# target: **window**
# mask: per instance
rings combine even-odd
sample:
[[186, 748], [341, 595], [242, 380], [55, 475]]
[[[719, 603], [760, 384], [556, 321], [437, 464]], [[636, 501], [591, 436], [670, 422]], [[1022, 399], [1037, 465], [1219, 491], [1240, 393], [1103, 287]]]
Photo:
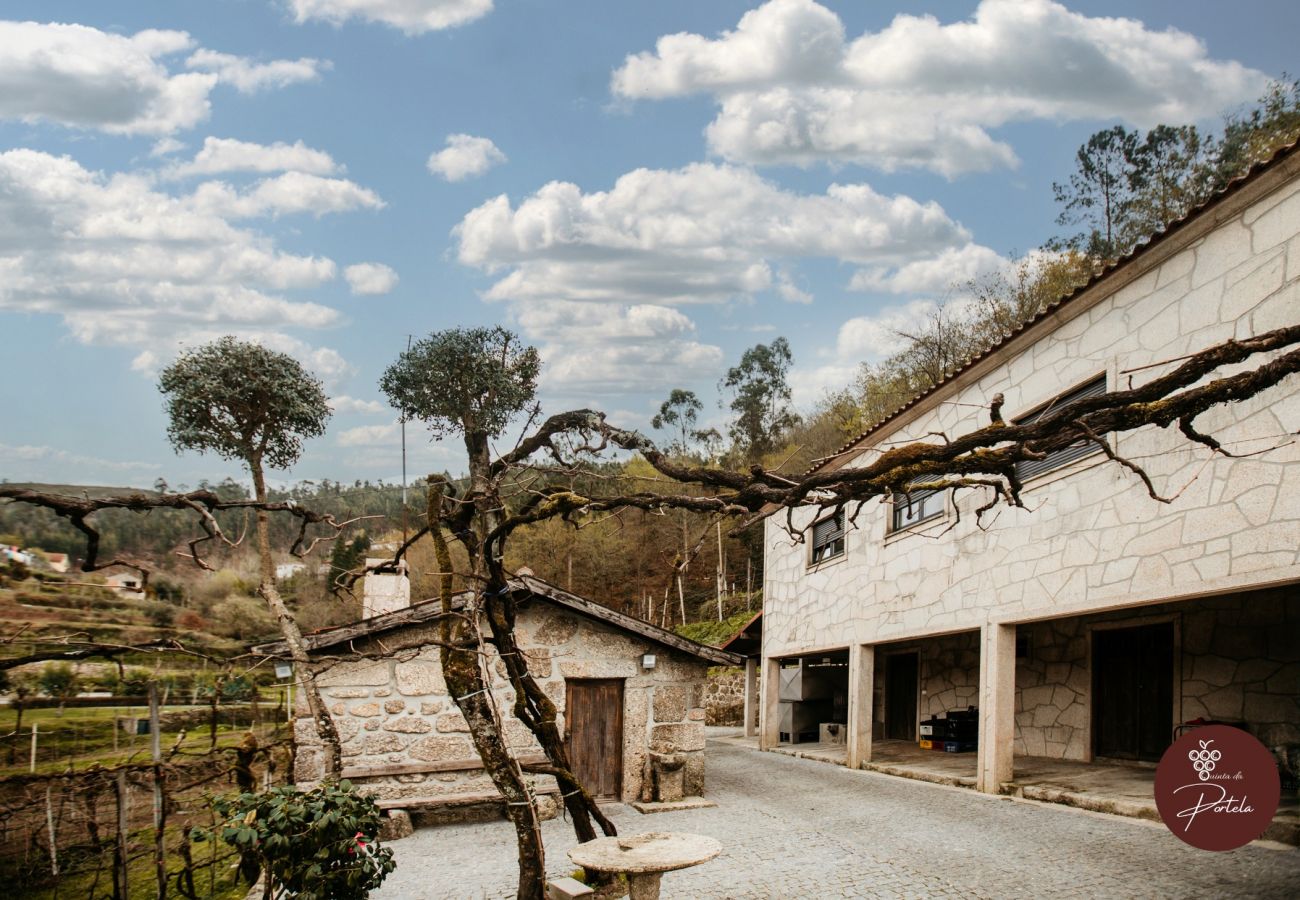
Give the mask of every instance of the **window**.
[[[1017, 475], [1022, 481], [1061, 467], [1073, 461], [1100, 451], [1094, 442], [1085, 439], [1049, 454], [1041, 460], [1026, 460], [1016, 464]], [[1069, 404], [1081, 399], [1106, 393], [1106, 376], [1102, 374], [1081, 387], [1055, 398], [1044, 407], [1015, 421], [1016, 425], [1032, 423], [1059, 410]]]
[[841, 555], [844, 551], [844, 511], [840, 510], [814, 524], [812, 530], [812, 548], [811, 563], [817, 563]]
[[893, 501], [891, 531], [899, 531], [942, 515], [944, 510], [944, 497], [942, 492], [935, 490], [924, 490], [903, 494], [894, 494]]

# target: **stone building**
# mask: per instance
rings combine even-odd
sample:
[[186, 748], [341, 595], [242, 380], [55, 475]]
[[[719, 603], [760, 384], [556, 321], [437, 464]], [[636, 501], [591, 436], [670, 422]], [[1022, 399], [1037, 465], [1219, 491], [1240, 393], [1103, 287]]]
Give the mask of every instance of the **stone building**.
[[[703, 692], [709, 665], [738, 665], [740, 657], [697, 643], [577, 596], [523, 573], [510, 582], [519, 607], [516, 634], [531, 671], [558, 709], [575, 772], [593, 795], [625, 801], [649, 800], [651, 760], [673, 755], [687, 796], [701, 796], [705, 782]], [[427, 601], [307, 636], [306, 641], [317, 662], [317, 679], [341, 737], [343, 776], [366, 787], [383, 808], [422, 811], [500, 805], [500, 798], [477, 756], [464, 719], [449, 696], [442, 674], [436, 642], [439, 601]], [[511, 715], [513, 696], [502, 664], [488, 649], [493, 692], [503, 719], [507, 744], [521, 762], [544, 761], [533, 733]], [[296, 781], [309, 786], [322, 776], [320, 742], [307, 708], [298, 703]], [[550, 776], [530, 776], [534, 791], [555, 809], [556, 785]], [[384, 582], [383, 599], [390, 604], [401, 592]], [[257, 648], [258, 653], [282, 654], [282, 643]]]
[[[1300, 432], [1300, 380], [1295, 375], [1258, 396], [1210, 410], [1196, 424], [1245, 457], [1218, 457], [1173, 429], [1149, 428], [1108, 438], [1111, 449], [1143, 466], [1170, 503], [1155, 502], [1133, 473], [1109, 461], [1096, 445], [1078, 444], [1023, 467], [1025, 509], [1003, 507], [977, 524], [975, 510], [988, 500], [987, 489], [941, 494], [872, 502], [846, 519], [803, 512], [804, 542], [794, 541], [775, 515], [766, 522], [760, 745], [773, 750], [817, 726], [791, 724], [789, 686], [797, 668], [821, 685], [814, 714], [847, 727], [846, 763], [865, 766], [891, 746], [917, 748], [920, 723], [934, 715], [977, 708], [978, 747], [970, 756], [972, 782], [988, 793], [1009, 789], [1021, 760], [1123, 761], [1139, 767], [1159, 758], [1179, 728], [1204, 719], [1242, 724], [1274, 751], [1286, 781], [1300, 761]], [[1181, 357], [1214, 344], [1300, 323], [1300, 155], [1293, 144], [1225, 190], [822, 462], [819, 469], [858, 466], [886, 447], [938, 433], [957, 437], [987, 423], [990, 398], [1004, 394], [1003, 417], [1019, 422], [1082, 395], [1139, 386], [1175, 369]]]

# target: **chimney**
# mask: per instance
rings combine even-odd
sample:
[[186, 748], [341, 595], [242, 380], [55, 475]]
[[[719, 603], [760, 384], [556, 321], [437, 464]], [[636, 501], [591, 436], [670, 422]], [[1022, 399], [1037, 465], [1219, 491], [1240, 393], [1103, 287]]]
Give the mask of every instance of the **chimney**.
[[[407, 565], [404, 560], [398, 564], [398, 574], [369, 572], [364, 576], [363, 591], [363, 620], [410, 607], [410, 583]], [[382, 558], [367, 558], [367, 567], [375, 566], [390, 561]]]

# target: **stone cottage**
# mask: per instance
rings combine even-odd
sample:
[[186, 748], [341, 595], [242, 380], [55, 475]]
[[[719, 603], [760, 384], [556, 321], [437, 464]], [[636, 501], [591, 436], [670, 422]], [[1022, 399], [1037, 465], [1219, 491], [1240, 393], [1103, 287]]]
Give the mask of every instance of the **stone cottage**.
[[[511, 580], [519, 610], [515, 632], [533, 674], [557, 707], [576, 775], [595, 796], [628, 802], [649, 798], [652, 760], [668, 755], [688, 797], [704, 793], [705, 714], [702, 705], [708, 666], [739, 664], [739, 656], [700, 644], [572, 594], [526, 573]], [[343, 776], [366, 787], [383, 808], [441, 812], [452, 808], [500, 806], [499, 795], [479, 761], [465, 722], [446, 690], [435, 642], [439, 601], [426, 601], [306, 637], [316, 663], [318, 682], [341, 736]], [[544, 761], [532, 732], [510, 715], [514, 697], [499, 659], [489, 661], [493, 691], [504, 721], [507, 744], [521, 762]], [[319, 740], [305, 705], [298, 703], [296, 729], [298, 748], [295, 777], [299, 784], [312, 784], [322, 776]], [[531, 776], [534, 791], [553, 810], [557, 786], [549, 776]], [[256, 648], [271, 655], [283, 654], [282, 643]]]
[[[1211, 409], [1196, 423], [1240, 456], [1217, 456], [1173, 429], [1149, 427], [1106, 439], [1113, 452], [1141, 463], [1170, 503], [1155, 502], [1133, 473], [1109, 461], [1099, 446], [1083, 442], [1019, 466], [1026, 509], [1004, 508], [976, 522], [988, 489], [917, 493], [830, 515], [805, 509], [795, 518], [805, 540], [794, 541], [775, 515], [767, 521], [762, 644], [762, 747], [818, 738], [820, 724], [845, 725], [847, 764], [856, 767], [922, 750], [923, 722], [937, 715], [978, 722], [977, 747], [968, 754], [970, 782], [987, 792], [1014, 791], [1021, 764], [1120, 762], [1138, 771], [1156, 761], [1180, 732], [1208, 720], [1244, 726], [1272, 750], [1292, 791], [1300, 764], [1300, 442], [1300, 380], [1294, 375], [1256, 397]], [[1091, 394], [1140, 386], [1172, 371], [1186, 355], [1222, 342], [1300, 323], [1300, 151], [1292, 144], [1242, 178], [826, 459], [815, 471], [862, 465], [888, 446], [968, 433], [987, 423], [990, 398], [1004, 394], [1003, 416], [1019, 423]]]

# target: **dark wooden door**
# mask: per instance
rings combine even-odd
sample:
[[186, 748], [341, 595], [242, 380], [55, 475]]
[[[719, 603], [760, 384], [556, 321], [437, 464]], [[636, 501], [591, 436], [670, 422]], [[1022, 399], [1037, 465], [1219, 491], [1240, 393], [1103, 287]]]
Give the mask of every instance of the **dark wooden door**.
[[574, 773], [586, 789], [595, 797], [620, 798], [623, 772], [623, 680], [567, 680], [566, 712], [567, 749]]
[[1173, 623], [1153, 625], [1093, 632], [1093, 707], [1094, 751], [1096, 755], [1113, 758], [1158, 761], [1172, 740], [1173, 712]]
[[914, 653], [903, 653], [886, 656], [885, 665], [885, 737], [889, 739], [916, 740], [916, 733], [918, 702], [918, 655]]

